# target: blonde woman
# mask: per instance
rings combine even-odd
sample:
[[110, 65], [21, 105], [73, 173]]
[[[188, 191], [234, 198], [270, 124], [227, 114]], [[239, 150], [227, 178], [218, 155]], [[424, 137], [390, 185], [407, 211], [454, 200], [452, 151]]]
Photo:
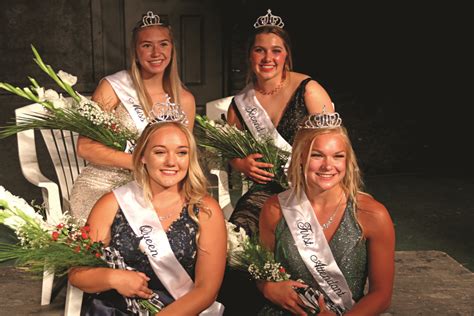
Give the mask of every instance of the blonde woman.
[[[100, 104], [106, 111], [114, 111], [120, 122], [130, 129], [140, 133], [147, 124], [149, 113], [153, 105], [159, 102], [165, 102], [168, 95], [171, 101], [180, 105], [188, 117], [188, 127], [192, 129], [195, 115], [195, 101], [193, 96], [182, 84], [178, 74], [177, 55], [172, 32], [170, 26], [157, 15], [150, 11], [138, 21], [133, 31], [130, 49], [131, 66], [129, 70], [124, 70], [103, 78], [91, 98]], [[79, 176], [73, 188], [70, 199], [72, 215], [81, 220], [86, 219], [92, 207], [99, 197], [120, 184], [131, 180], [132, 156], [128, 149], [124, 152], [112, 149], [100, 143], [84, 137], [80, 137], [77, 146], [78, 155], [90, 163]]]
[[[286, 269], [292, 280], [302, 279], [305, 283], [294, 281], [272, 282], [261, 282], [257, 285], [263, 294], [272, 304], [267, 304], [260, 313], [267, 315], [308, 315], [318, 313], [324, 315], [377, 315], [387, 309], [390, 303], [393, 284], [395, 235], [392, 221], [385, 207], [369, 195], [361, 192], [361, 179], [355, 155], [345, 128], [340, 125], [341, 121], [337, 113], [324, 113], [308, 117], [298, 131], [293, 144], [292, 160], [289, 169], [289, 180], [292, 185], [290, 189], [268, 199], [264, 205], [260, 218], [260, 238], [264, 245], [274, 251], [276, 258]], [[307, 286], [322, 293], [319, 297], [315, 294], [314, 299], [320, 306], [320, 311], [308, 309], [294, 289], [304, 290]], [[368, 277], [369, 283], [368, 293], [364, 295], [364, 288]]]
[[136, 270], [132, 271], [104, 268], [74, 268], [69, 275], [70, 283], [88, 293], [100, 293], [91, 295], [83, 305], [83, 312], [87, 315], [128, 315], [125, 297], [150, 298], [153, 292], [159, 294], [160, 299], [166, 306], [159, 315], [196, 315], [205, 310], [211, 315], [221, 315], [224, 307], [215, 301], [224, 273], [226, 258], [226, 230], [222, 212], [217, 202], [207, 194], [206, 179], [198, 163], [194, 138], [185, 125], [178, 123], [157, 123], [146, 128], [140, 138], [133, 154], [136, 180], [118, 188], [102, 197], [95, 205], [88, 219], [93, 240], [100, 241], [118, 251], [124, 259], [125, 264]]

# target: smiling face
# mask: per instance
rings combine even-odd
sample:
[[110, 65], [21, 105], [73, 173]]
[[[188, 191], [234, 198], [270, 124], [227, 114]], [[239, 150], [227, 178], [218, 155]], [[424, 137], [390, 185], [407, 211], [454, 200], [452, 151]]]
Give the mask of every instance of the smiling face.
[[303, 164], [307, 166], [306, 173], [306, 182], [309, 189], [318, 192], [327, 191], [340, 186], [346, 174], [347, 160], [347, 153], [346, 144], [342, 135], [338, 133], [330, 133], [326, 134], [322, 134], [315, 137], [309, 154], [309, 158], [303, 160]]
[[285, 67], [285, 65], [288, 54], [283, 41], [282, 38], [275, 34], [271, 33], [263, 33], [256, 35], [254, 43], [250, 50], [250, 60], [251, 68], [257, 77], [264, 80], [268, 80], [277, 77], [282, 77]]
[[177, 126], [169, 125], [156, 130], [150, 137], [146, 146], [141, 160], [148, 172], [150, 180], [150, 186], [152, 190], [161, 190], [175, 187], [178, 188], [182, 180], [186, 177], [189, 167], [190, 146], [186, 136]]
[[156, 26], [149, 26], [151, 27], [146, 27], [140, 30], [137, 35], [136, 48], [136, 57], [141, 66], [140, 69], [143, 77], [146, 78], [153, 76], [160, 73], [164, 73], [165, 70], [170, 63], [172, 58], [173, 46], [168, 27]]

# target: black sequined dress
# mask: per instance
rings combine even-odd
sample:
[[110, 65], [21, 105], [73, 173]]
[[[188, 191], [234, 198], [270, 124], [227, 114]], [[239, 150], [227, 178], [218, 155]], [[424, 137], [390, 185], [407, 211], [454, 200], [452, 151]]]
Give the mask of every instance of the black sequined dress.
[[[159, 294], [160, 298], [163, 298], [165, 304], [169, 304], [173, 301], [172, 297], [168, 292], [155, 274], [150, 264], [146, 255], [139, 250], [139, 245], [141, 238], [134, 233], [122, 211], [119, 209], [114, 219], [111, 229], [111, 241], [109, 246], [114, 248], [119, 251], [127, 265], [134, 268], [138, 271], [145, 273], [150, 279], [148, 282], [148, 287]], [[197, 251], [196, 242], [196, 235], [198, 231], [198, 225], [189, 215], [186, 205], [181, 212], [180, 217], [173, 222], [166, 233], [172, 250], [177, 259], [192, 279], [194, 280], [194, 275]], [[127, 311], [125, 300], [115, 289], [97, 294], [85, 295], [82, 307], [81, 315], [93, 316], [130, 315], [134, 315]], [[199, 210], [196, 207], [194, 210], [197, 214]]]
[[[265, 185], [255, 185], [250, 188], [248, 192], [239, 199], [229, 220], [236, 225], [244, 228], [249, 235], [254, 235], [258, 230], [258, 221], [261, 208], [266, 200], [272, 195], [282, 192], [284, 189], [278, 184], [274, 182], [270, 182]], [[290, 144], [292, 144], [296, 133], [298, 124], [309, 114], [305, 104], [304, 98], [305, 88], [311, 78], [307, 78], [302, 81], [296, 90], [293, 96], [289, 102], [276, 129], [281, 136]], [[246, 127], [244, 122], [234, 102], [230, 105], [234, 107], [242, 125]]]
[[[263, 305], [265, 300], [250, 277], [248, 273], [227, 268], [219, 296], [218, 301], [223, 303], [225, 307], [225, 315], [256, 315]], [[258, 222], [261, 208], [266, 200], [272, 195], [280, 193], [285, 190], [280, 185], [274, 182], [270, 182], [265, 185], [255, 185], [250, 188], [248, 192], [239, 199], [229, 220], [236, 225], [244, 228], [249, 236], [258, 233]], [[295, 136], [298, 124], [309, 114], [305, 104], [304, 98], [305, 88], [311, 78], [307, 78], [302, 81], [289, 102], [277, 127], [278, 133], [290, 144], [292, 144]], [[233, 100], [232, 103], [242, 125], [246, 128], [245, 124]]]

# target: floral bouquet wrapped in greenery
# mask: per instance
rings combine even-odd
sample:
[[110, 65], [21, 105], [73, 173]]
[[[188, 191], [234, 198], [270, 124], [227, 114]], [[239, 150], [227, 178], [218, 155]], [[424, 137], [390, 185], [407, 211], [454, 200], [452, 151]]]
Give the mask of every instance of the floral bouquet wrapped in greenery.
[[275, 144], [273, 138], [269, 138], [258, 140], [247, 130], [239, 130], [236, 126], [232, 126], [225, 122], [221, 121], [213, 121], [204, 116], [196, 115], [196, 127], [195, 132], [198, 145], [216, 155], [226, 162], [231, 159], [236, 158], [244, 158], [250, 154], [259, 153], [263, 155], [261, 162], [271, 163], [273, 167], [267, 170], [275, 175], [274, 180], [284, 188], [288, 187], [287, 180], [284, 168], [289, 158], [290, 153], [279, 148]]
[[[114, 248], [106, 247], [100, 242], [93, 242], [89, 235], [90, 230], [88, 226], [78, 226], [70, 216], [65, 214], [53, 224], [44, 221], [42, 215], [22, 199], [13, 195], [0, 185], [0, 224], [4, 224], [13, 230], [19, 242], [15, 244], [0, 243], [0, 262], [15, 260], [15, 266], [23, 269], [40, 278], [45, 270], [58, 275], [65, 275], [70, 268], [77, 266], [100, 267], [119, 267], [123, 269], [130, 269], [122, 262], [116, 262], [122, 258]], [[125, 298], [130, 310], [146, 309], [154, 314], [160, 311], [164, 305], [154, 296], [148, 300]]]
[[[227, 221], [226, 222], [228, 239], [227, 252], [227, 263], [232, 268], [240, 270], [247, 271], [254, 280], [277, 282], [290, 280], [291, 275], [287, 273], [285, 269], [280, 263], [275, 260], [274, 253], [261, 245], [256, 236], [248, 237], [243, 227], [237, 230], [237, 226]], [[318, 300], [322, 293], [318, 290], [309, 286], [305, 288], [296, 288], [295, 290], [301, 300], [306, 306], [306, 310], [309, 315], [317, 315], [320, 311]], [[338, 315], [342, 315], [340, 310], [329, 300], [325, 300], [327, 307]], [[301, 279], [297, 281], [303, 282]]]
[[53, 89], [44, 90], [35, 79], [28, 77], [32, 85], [24, 88], [15, 87], [8, 83], [0, 82], [0, 88], [44, 106], [45, 111], [17, 118], [17, 122], [0, 128], [0, 138], [4, 138], [29, 129], [53, 129], [68, 130], [100, 142], [105, 145], [122, 151], [132, 147], [138, 135], [120, 124], [116, 119], [113, 112], [103, 111], [99, 105], [76, 92], [72, 87], [77, 81], [76, 77], [60, 70], [57, 74], [50, 65], [46, 65], [33, 45], [34, 60], [41, 69], [54, 80], [57, 85], [72, 98], [66, 98]]

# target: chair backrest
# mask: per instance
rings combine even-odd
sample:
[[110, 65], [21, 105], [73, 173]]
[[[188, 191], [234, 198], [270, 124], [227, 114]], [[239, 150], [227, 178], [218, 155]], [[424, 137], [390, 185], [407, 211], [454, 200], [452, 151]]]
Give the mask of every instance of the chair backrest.
[[[218, 202], [224, 213], [225, 218], [228, 219], [233, 211], [233, 207], [231, 201], [230, 191], [229, 184], [229, 177], [228, 175], [230, 171], [230, 167], [228, 170], [218, 170], [216, 169], [210, 170], [210, 173], [215, 175], [217, 178]], [[206, 103], [206, 115], [209, 119], [216, 120], [221, 119], [223, 114], [225, 117], [232, 100], [233, 96], [227, 97], [211, 101]], [[243, 181], [242, 186], [242, 190], [241, 195], [248, 191], [248, 183], [245, 181]]]
[[[71, 191], [75, 180], [87, 163], [84, 159], [78, 157], [76, 149], [77, 140], [79, 135], [70, 131], [56, 130], [41, 130], [41, 134], [45, 143], [57, 176], [63, 204], [62, 209], [69, 210], [69, 200]], [[18, 138], [19, 143], [18, 146], [23, 147], [28, 150], [23, 150], [20, 154], [20, 161], [25, 160], [30, 161], [38, 161], [34, 131], [25, 131], [23, 136], [27, 136], [22, 138]], [[15, 110], [17, 118], [20, 117], [44, 112], [43, 107], [39, 104], [31, 104]], [[24, 155], [31, 156], [28, 158]], [[25, 171], [23, 170], [26, 177]]]
[[233, 96], [229, 96], [227, 97], [211, 101], [206, 103], [206, 116], [210, 119], [214, 120], [219, 119], [221, 119], [222, 114], [226, 115], [227, 111], [232, 100]]

